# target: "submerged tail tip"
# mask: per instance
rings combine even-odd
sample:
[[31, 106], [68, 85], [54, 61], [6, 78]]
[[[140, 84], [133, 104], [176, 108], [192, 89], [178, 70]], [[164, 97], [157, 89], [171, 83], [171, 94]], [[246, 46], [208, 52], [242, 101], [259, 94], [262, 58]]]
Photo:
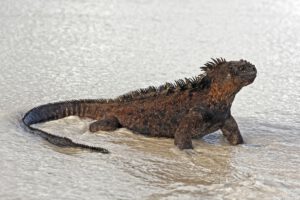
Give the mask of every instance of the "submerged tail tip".
[[97, 152], [104, 154], [110, 154], [110, 150], [109, 152], [107, 149], [99, 147], [92, 147], [91, 150]]
[[109, 153], [111, 152], [106, 149], [102, 148], [100, 152], [104, 154], [111, 154]]

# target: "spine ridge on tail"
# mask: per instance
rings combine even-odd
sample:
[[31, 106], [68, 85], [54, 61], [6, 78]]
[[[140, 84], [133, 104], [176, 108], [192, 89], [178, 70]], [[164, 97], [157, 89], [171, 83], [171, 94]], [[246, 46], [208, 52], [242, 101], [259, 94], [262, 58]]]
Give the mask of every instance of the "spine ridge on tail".
[[42, 105], [34, 108], [30, 110], [26, 113], [22, 119], [22, 121], [25, 126], [29, 131], [34, 133], [38, 135], [52, 144], [62, 147], [68, 147], [81, 148], [106, 154], [110, 152], [105, 148], [82, 144], [75, 142], [69, 138], [52, 134], [47, 132], [31, 126], [32, 125], [38, 123], [64, 118], [65, 117], [74, 115], [79, 116], [84, 115], [83, 110], [87, 103], [97, 103], [100, 101], [94, 100], [76, 100], [70, 101], [60, 102]]

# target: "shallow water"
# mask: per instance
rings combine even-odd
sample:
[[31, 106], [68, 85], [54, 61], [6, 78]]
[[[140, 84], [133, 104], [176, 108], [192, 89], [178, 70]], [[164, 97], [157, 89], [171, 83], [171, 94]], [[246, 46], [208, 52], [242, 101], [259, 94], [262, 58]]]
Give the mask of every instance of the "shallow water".
[[[0, 134], [0, 199], [273, 199], [300, 199], [300, 193], [300, 57], [300, 5], [298, 1], [257, 0], [245, 2], [241, 0], [179, 1], [154, 0], [102, 1], [88, 0], [84, 2], [73, 0], [60, 1], [30, 0], [18, 1], [1, 0], [0, 5]], [[73, 117], [37, 125], [53, 133], [66, 135], [75, 140], [108, 148], [113, 153], [106, 155], [56, 147], [35, 136], [25, 132], [19, 124], [20, 117], [29, 109], [37, 105], [60, 100], [90, 98], [110, 98], [134, 89], [196, 75], [200, 72], [199, 67], [211, 57], [221, 56], [231, 60], [243, 58], [255, 64], [258, 70], [258, 76], [255, 82], [241, 91], [234, 102], [232, 112], [238, 122], [246, 144], [232, 147], [226, 141], [219, 132], [194, 140], [195, 150], [185, 151], [176, 150], [171, 139], [146, 138], [123, 129], [111, 133], [101, 132], [94, 134], [89, 133], [87, 128], [90, 121]]]

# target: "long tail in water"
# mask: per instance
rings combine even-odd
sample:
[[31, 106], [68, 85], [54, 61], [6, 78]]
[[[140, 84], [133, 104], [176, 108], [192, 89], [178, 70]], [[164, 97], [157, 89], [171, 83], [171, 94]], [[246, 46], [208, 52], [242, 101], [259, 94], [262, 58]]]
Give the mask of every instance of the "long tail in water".
[[66, 137], [55, 135], [31, 126], [32, 125], [38, 123], [59, 119], [69, 116], [75, 115], [78, 116], [83, 116], [86, 111], [89, 104], [91, 105], [99, 103], [97, 100], [73, 100], [75, 101], [70, 101], [53, 103], [39, 106], [32, 109], [25, 114], [22, 121], [27, 129], [31, 132], [40, 136], [49, 142], [55, 145], [63, 147], [70, 147], [81, 148], [90, 150], [106, 154], [110, 152], [107, 149], [99, 147], [91, 146], [84, 144], [77, 143]]

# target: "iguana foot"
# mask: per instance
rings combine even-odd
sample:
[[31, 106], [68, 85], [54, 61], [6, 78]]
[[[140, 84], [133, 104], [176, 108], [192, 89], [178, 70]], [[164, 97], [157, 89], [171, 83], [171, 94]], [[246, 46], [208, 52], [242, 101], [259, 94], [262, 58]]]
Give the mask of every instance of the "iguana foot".
[[187, 149], [193, 149], [192, 142], [191, 140], [184, 140], [176, 141], [175, 139], [174, 143], [180, 150]]
[[228, 136], [226, 136], [226, 137], [228, 141], [231, 145], [236, 145], [245, 143], [244, 142], [242, 136], [239, 134], [232, 134]]
[[96, 132], [101, 130], [102, 131], [113, 131], [119, 128], [121, 128], [121, 125], [116, 117], [109, 117], [111, 118], [107, 118], [100, 120], [96, 121], [92, 123], [91, 123], [89, 128], [90, 132]]

